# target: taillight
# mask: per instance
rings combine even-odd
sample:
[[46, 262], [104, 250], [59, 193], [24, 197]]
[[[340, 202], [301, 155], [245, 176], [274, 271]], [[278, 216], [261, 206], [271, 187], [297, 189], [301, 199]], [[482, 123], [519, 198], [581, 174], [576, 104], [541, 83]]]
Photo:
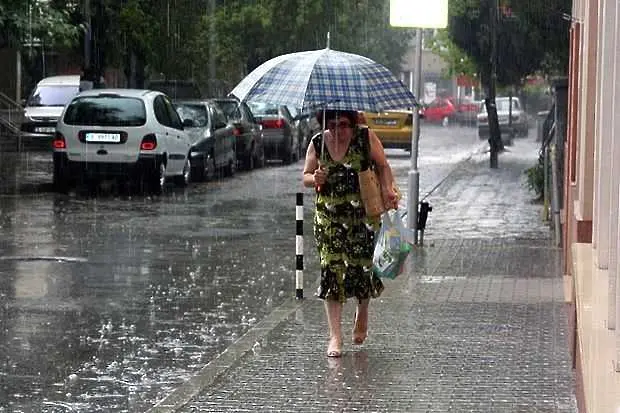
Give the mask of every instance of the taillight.
[[284, 128], [285, 124], [283, 120], [281, 119], [270, 120], [263, 120], [261, 123], [265, 129], [275, 129]]
[[56, 132], [54, 136], [54, 138], [52, 142], [52, 145], [54, 149], [66, 149], [66, 142], [64, 137], [61, 133], [57, 132]]
[[144, 136], [141, 142], [140, 146], [140, 150], [151, 151], [149, 150], [154, 150], [157, 146], [157, 140], [155, 135], [153, 134], [149, 134]]
[[239, 136], [243, 133], [243, 129], [241, 127], [237, 127], [233, 129], [233, 133], [235, 136]]

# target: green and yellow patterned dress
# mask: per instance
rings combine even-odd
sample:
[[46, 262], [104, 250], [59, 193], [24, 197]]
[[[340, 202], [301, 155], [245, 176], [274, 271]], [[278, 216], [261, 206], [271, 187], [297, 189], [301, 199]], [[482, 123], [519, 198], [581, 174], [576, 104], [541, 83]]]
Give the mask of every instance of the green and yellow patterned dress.
[[321, 279], [317, 294], [319, 298], [337, 300], [344, 303], [346, 299], [354, 297], [360, 300], [379, 297], [384, 288], [380, 279], [372, 270], [372, 260], [374, 247], [375, 233], [380, 228], [380, 220], [366, 217], [359, 190], [358, 173], [361, 167], [362, 153], [360, 143], [360, 129], [358, 128], [346, 154], [341, 161], [334, 161], [325, 147], [325, 155], [321, 158], [321, 134], [316, 135], [312, 140], [318, 158], [328, 170], [327, 182], [321, 188], [321, 192], [317, 195], [314, 222], [314, 233], [320, 258], [321, 270]]

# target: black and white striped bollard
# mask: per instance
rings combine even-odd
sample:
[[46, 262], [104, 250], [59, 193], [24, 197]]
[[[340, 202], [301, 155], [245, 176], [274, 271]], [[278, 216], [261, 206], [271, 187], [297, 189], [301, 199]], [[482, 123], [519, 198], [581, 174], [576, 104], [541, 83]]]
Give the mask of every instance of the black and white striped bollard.
[[304, 195], [302, 192], [298, 192], [296, 198], [296, 299], [303, 299], [303, 199]]

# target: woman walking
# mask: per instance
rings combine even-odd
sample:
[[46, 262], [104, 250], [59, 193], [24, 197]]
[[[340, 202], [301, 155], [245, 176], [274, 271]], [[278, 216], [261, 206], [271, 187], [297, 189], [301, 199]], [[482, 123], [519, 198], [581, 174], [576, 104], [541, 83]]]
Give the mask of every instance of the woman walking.
[[[314, 220], [314, 232], [320, 258], [321, 276], [318, 297], [324, 300], [330, 335], [327, 351], [327, 357], [340, 357], [342, 353], [342, 342], [341, 319], [343, 305], [349, 297], [357, 299], [355, 322], [352, 333], [352, 343], [358, 345], [364, 342], [368, 333], [368, 312], [370, 298], [377, 298], [384, 289], [382, 282], [372, 270], [372, 261], [375, 233], [380, 227], [379, 219], [367, 217], [361, 200], [358, 177], [363, 155], [360, 139], [364, 136], [362, 127], [357, 125], [358, 115], [355, 111], [325, 111], [326, 131], [313, 137], [307, 151], [302, 181], [306, 187], [317, 188], [316, 206]], [[378, 173], [381, 184], [383, 201], [387, 208], [398, 208], [398, 198], [392, 186], [393, 176], [380, 141], [372, 130], [367, 130], [370, 147], [370, 158]], [[322, 122], [322, 112], [316, 116]]]

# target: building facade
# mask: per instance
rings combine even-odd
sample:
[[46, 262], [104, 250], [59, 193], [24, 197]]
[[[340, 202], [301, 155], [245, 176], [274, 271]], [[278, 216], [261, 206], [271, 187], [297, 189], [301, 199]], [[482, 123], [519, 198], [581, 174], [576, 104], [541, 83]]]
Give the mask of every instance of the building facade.
[[570, 40], [571, 59], [569, 72], [567, 138], [565, 143], [563, 224], [562, 229], [566, 293], [574, 316], [574, 364], [577, 374], [578, 400], [581, 413], [617, 413], [620, 409], [620, 273], [619, 259], [620, 233], [620, 116], [616, 115], [620, 107], [620, 7], [616, 0], [573, 0]]

